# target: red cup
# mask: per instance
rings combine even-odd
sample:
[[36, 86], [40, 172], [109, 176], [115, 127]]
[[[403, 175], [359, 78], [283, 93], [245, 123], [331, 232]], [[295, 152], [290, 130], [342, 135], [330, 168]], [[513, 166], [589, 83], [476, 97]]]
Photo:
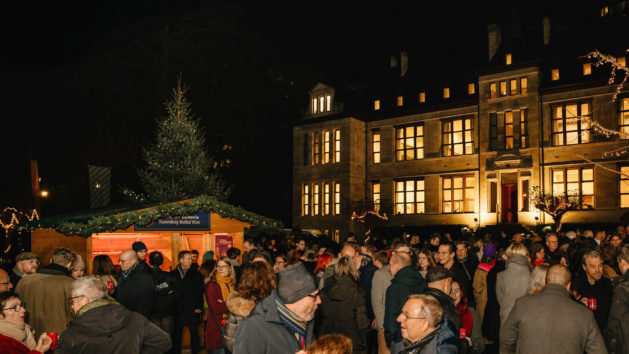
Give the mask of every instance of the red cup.
[[51, 332], [47, 333], [47, 335], [52, 341], [51, 348], [49, 349], [53, 350], [56, 349], [56, 348], [58, 344], [58, 336], [56, 332]]
[[593, 311], [597, 310], [597, 299], [595, 298], [589, 298], [587, 301], [587, 305], [589, 309]]
[[114, 282], [111, 280], [110, 280], [106, 282], [107, 284], [108, 291], [113, 291], [114, 287]]
[[468, 337], [466, 335], [466, 329], [464, 328], [460, 328], [460, 332], [459, 334], [460, 338], [464, 338]]

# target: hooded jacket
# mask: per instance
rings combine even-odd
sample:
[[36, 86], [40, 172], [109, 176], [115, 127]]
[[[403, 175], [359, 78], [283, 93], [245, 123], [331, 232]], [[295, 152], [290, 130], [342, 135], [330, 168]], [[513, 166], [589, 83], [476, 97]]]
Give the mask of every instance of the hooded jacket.
[[527, 293], [530, 277], [530, 264], [527, 257], [519, 255], [510, 255], [506, 262], [506, 270], [497, 275], [496, 290], [497, 299], [500, 306], [500, 323], [503, 324], [506, 320], [517, 299]]
[[114, 353], [162, 353], [168, 350], [172, 344], [168, 334], [150, 322], [141, 314], [130, 311], [117, 303], [105, 299], [92, 302], [84, 306], [79, 312], [79, 317], [71, 321], [67, 330], [61, 336], [55, 354], [80, 353], [97, 353], [101, 354]]
[[408, 266], [399, 270], [391, 281], [391, 285], [386, 290], [384, 323], [386, 345], [390, 347], [392, 342], [401, 342], [402, 340], [400, 324], [397, 322], [397, 318], [401, 312], [404, 305], [409, 296], [413, 294], [421, 294], [426, 288], [426, 283], [417, 270], [410, 266]]
[[226, 349], [227, 349], [231, 352], [234, 348], [234, 341], [237, 330], [241, 322], [248, 318], [251, 312], [255, 307], [257, 303], [255, 301], [243, 298], [236, 290], [230, 293], [226, 302], [228, 312], [228, 316], [226, 322], [223, 339], [223, 343]]

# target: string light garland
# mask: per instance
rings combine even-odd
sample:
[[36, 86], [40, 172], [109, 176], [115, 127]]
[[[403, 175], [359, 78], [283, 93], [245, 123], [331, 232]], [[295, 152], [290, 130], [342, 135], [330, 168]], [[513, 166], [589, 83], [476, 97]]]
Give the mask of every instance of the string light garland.
[[616, 79], [616, 71], [624, 71], [624, 76], [620, 83], [617, 86], [612, 101], [615, 102], [617, 98], [628, 79], [629, 73], [629, 68], [626, 66], [618, 63], [616, 57], [609, 55], [604, 54], [596, 50], [597, 51], [590, 52], [587, 56], [587, 58], [596, 59], [595, 66], [598, 67], [606, 64], [610, 64], [612, 68], [609, 79], [608, 84], [613, 85]]
[[[38, 220], [39, 216], [38, 212], [34, 209], [29, 213], [20, 211], [15, 208], [11, 207], [5, 207], [0, 215], [0, 225], [5, 231], [5, 237], [8, 236], [10, 230], [18, 225], [18, 224], [25, 219], [29, 221]], [[9, 220], [6, 224], [1, 216], [4, 216], [7, 215]]]
[[379, 211], [373, 211], [370, 210], [366, 211], [361, 214], [359, 214], [354, 211], [351, 216], [350, 219], [353, 221], [357, 221], [363, 223], [364, 223], [367, 216], [368, 215], [372, 215], [379, 219], [386, 221], [389, 221], [388, 217], [386, 213], [380, 214]]

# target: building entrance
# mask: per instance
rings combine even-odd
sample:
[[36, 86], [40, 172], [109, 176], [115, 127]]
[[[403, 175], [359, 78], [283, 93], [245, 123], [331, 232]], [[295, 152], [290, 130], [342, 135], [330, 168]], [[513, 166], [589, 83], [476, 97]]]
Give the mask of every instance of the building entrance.
[[517, 223], [517, 206], [518, 202], [517, 193], [517, 183], [506, 183], [502, 184], [501, 195], [501, 223]]

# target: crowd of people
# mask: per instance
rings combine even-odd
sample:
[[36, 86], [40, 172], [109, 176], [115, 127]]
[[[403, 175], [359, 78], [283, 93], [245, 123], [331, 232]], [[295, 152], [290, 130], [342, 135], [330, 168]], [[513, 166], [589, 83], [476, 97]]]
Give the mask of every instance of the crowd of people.
[[198, 353], [202, 346], [209, 354], [244, 353], [330, 354], [359, 353], [629, 353], [629, 227], [619, 227], [611, 233], [606, 230], [582, 230], [544, 234], [486, 234], [454, 237], [449, 234], [407, 235], [391, 240], [372, 236], [359, 240], [352, 234], [342, 245], [323, 238], [302, 238], [298, 231], [285, 238], [263, 237], [245, 240], [242, 249], [232, 248], [223, 256], [189, 250], [178, 252], [175, 269], [164, 269], [164, 254], [148, 250], [145, 244], [137, 241], [119, 255], [116, 266], [107, 255], [94, 256], [91, 276], [87, 274], [84, 260], [70, 249], [56, 248], [47, 266], [41, 268], [39, 256], [28, 251], [18, 255], [10, 273], [0, 269], [0, 353], [181, 353], [184, 332], [188, 331], [191, 353]]

